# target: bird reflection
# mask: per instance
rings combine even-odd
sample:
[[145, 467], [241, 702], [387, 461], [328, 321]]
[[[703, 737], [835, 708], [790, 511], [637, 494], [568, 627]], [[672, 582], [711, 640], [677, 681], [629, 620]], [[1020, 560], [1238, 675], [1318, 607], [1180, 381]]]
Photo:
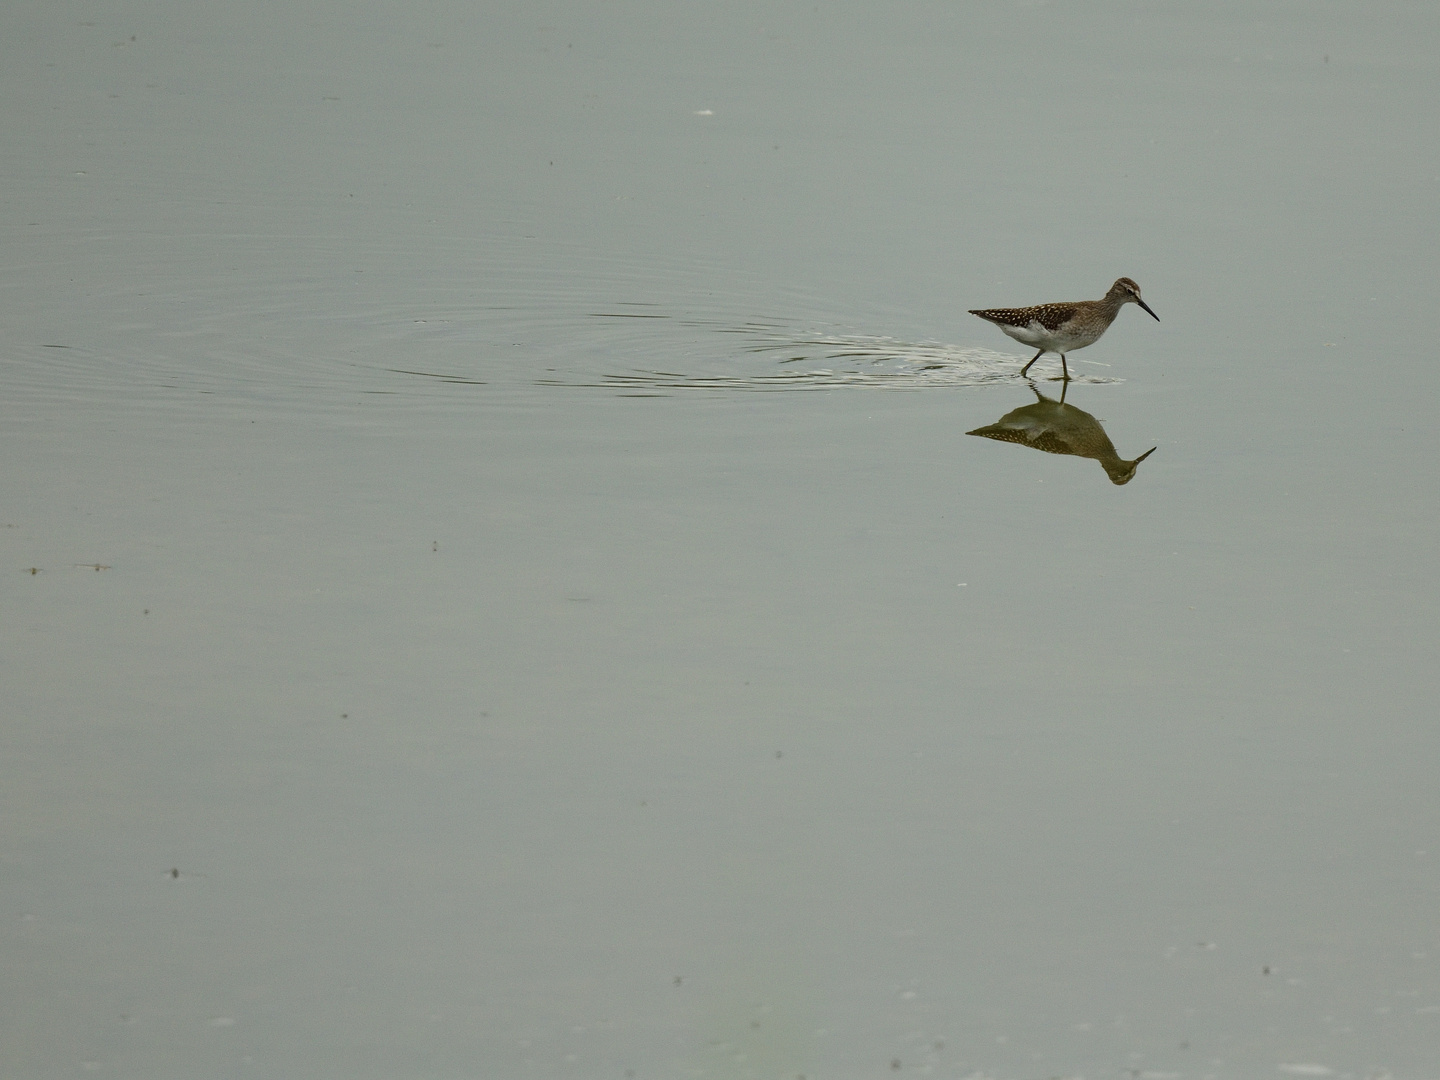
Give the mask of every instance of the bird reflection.
[[1016, 409], [1006, 414], [996, 423], [966, 433], [1001, 441], [1017, 443], [1050, 453], [1078, 456], [1097, 459], [1114, 485], [1124, 485], [1133, 478], [1141, 461], [1155, 451], [1154, 447], [1132, 460], [1121, 459], [1099, 422], [1094, 416], [1064, 402], [1066, 383], [1058, 401], [1045, 395], [1030, 381], [1030, 386], [1038, 399], [1036, 403]]

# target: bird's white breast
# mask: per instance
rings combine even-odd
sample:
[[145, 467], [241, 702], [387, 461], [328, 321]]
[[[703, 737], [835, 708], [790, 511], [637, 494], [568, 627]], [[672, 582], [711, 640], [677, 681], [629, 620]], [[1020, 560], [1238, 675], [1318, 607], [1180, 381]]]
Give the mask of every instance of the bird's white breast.
[[1033, 348], [1044, 348], [1049, 349], [1053, 347], [1054, 337], [1042, 324], [1034, 319], [1026, 326], [1017, 326], [1006, 324], [997, 324], [1003, 332], [1013, 339]]

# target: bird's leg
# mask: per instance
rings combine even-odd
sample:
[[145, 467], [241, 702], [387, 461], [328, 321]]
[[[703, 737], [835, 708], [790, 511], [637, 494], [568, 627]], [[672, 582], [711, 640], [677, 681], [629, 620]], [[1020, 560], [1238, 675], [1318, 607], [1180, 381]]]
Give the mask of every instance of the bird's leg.
[[1070, 381], [1070, 377], [1068, 373], [1068, 365], [1066, 361], [1065, 354], [1061, 352], [1063, 377], [1066, 382]]
[[1023, 377], [1029, 369], [1037, 359], [1038, 360], [1045, 350], [1041, 349], [1022, 369], [1020, 373]]

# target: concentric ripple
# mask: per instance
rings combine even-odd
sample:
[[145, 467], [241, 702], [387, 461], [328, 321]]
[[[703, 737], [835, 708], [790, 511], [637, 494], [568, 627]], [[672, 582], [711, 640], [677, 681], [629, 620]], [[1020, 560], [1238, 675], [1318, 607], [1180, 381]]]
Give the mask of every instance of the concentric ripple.
[[[1015, 378], [1027, 357], [933, 341], [908, 341], [873, 330], [914, 320], [913, 312], [857, 313], [851, 302], [845, 324], [834, 317], [836, 301], [703, 260], [615, 255], [530, 237], [473, 240], [421, 235], [373, 242], [332, 237], [218, 236], [82, 237], [35, 268], [35, 297], [15, 296], [15, 330], [0, 365], [11, 395], [112, 410], [118, 407], [174, 409], [203, 400], [207, 406], [313, 411], [371, 401], [418, 405], [460, 392], [540, 404], [557, 389], [597, 389], [628, 396], [664, 396], [687, 390], [740, 393], [865, 388], [904, 390], [976, 386]], [[59, 326], [47, 321], [57, 306], [40, 296], [56, 286], [74, 292], [76, 318]]]

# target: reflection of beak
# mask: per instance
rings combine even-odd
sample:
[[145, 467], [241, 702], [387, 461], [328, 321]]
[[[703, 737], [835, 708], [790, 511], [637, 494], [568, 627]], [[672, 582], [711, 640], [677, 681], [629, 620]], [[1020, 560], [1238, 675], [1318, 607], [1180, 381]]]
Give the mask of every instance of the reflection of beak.
[[1134, 460], [1133, 465], [1138, 466], [1138, 464], [1142, 462], [1159, 447], [1152, 447], [1151, 450], [1147, 451]]
[[1158, 315], [1155, 314], [1144, 301], [1137, 296], [1135, 302], [1154, 318], [1159, 321]]

